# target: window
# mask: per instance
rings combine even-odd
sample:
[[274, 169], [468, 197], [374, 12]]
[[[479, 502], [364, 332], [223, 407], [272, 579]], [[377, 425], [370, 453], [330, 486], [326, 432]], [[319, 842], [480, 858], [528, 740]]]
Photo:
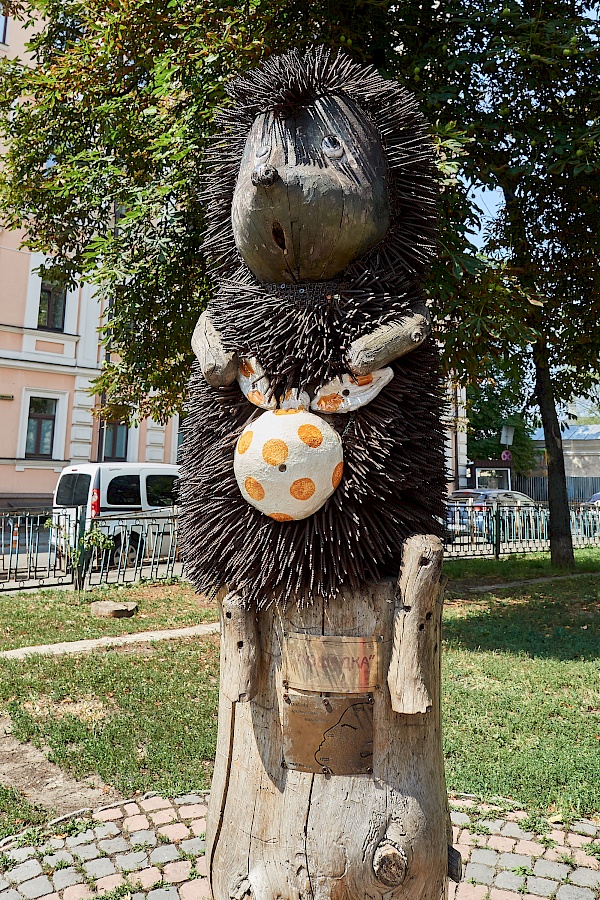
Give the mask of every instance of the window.
[[38, 328], [40, 329], [60, 332], [64, 332], [65, 311], [66, 301], [66, 289], [61, 289], [43, 282], [40, 293], [38, 316]]
[[44, 458], [52, 459], [57, 400], [47, 398], [31, 397], [29, 403], [29, 411], [26, 436], [25, 457]]
[[169, 507], [175, 504], [175, 488], [176, 476], [172, 475], [148, 475], [146, 481], [146, 485], [148, 505], [154, 507]]
[[5, 44], [7, 43], [8, 16], [0, 13], [0, 43]]
[[114, 421], [106, 423], [104, 434], [104, 448], [103, 459], [106, 461], [127, 461], [128, 436], [128, 430], [127, 425]]
[[124, 475], [115, 477], [108, 483], [107, 494], [107, 503], [111, 505], [126, 506], [141, 506], [140, 483], [140, 479], [139, 475]]
[[71, 507], [86, 505], [88, 500], [91, 477], [89, 474], [77, 473], [79, 474], [66, 474], [61, 477], [59, 483], [56, 498], [56, 506]]

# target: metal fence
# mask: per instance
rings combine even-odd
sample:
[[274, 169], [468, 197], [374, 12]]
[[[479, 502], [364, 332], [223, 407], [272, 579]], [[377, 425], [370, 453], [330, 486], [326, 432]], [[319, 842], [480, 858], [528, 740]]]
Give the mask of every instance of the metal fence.
[[[592, 476], [566, 476], [568, 499], [573, 503], [587, 502], [595, 493], [600, 493], [600, 477]], [[523, 476], [514, 474], [512, 481], [513, 489], [525, 493], [534, 500], [540, 502], [548, 502], [548, 480], [546, 476]]]
[[178, 547], [177, 519], [172, 510], [159, 515], [105, 516], [86, 521], [84, 511], [54, 510], [38, 512], [0, 511], [1, 548], [0, 563], [0, 591], [38, 587], [74, 586], [83, 589], [103, 584], [115, 584], [137, 581], [141, 579], [158, 580], [181, 576], [183, 567]]
[[[0, 511], [0, 591], [39, 587], [74, 586], [84, 589], [100, 585], [166, 579], [183, 576], [183, 564], [179, 550], [177, 517], [171, 509], [160, 515], [104, 516], [86, 521], [84, 512], [55, 510], [39, 512]], [[531, 507], [475, 506], [471, 500], [448, 503], [446, 523], [447, 533], [445, 552], [448, 557], [499, 556], [549, 550], [549, 510], [542, 503]], [[579, 547], [600, 546], [600, 506], [581, 506], [571, 508], [571, 524], [574, 546]]]
[[[445, 551], [447, 557], [492, 556], [498, 558], [505, 555], [549, 550], [549, 508], [541, 504], [533, 506], [504, 506], [497, 504], [486, 506], [475, 505], [471, 502], [449, 502], [447, 509], [447, 523], [448, 535]], [[573, 543], [575, 547], [600, 546], [600, 506], [589, 506], [581, 505], [570, 509]]]

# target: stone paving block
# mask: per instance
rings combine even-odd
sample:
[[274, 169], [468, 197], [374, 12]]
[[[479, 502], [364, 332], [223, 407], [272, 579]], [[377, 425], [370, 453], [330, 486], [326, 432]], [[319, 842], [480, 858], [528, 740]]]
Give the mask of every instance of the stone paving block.
[[139, 801], [139, 806], [145, 811], [151, 811], [161, 809], [168, 809], [172, 808], [172, 803], [168, 800], [158, 796]]
[[476, 848], [472, 850], [470, 858], [472, 863], [480, 863], [485, 865], [494, 866], [496, 865], [498, 858], [498, 853], [492, 849], [484, 848]]
[[555, 825], [550, 832], [548, 836], [558, 844], [563, 846], [565, 843], [565, 833], [564, 829], [559, 828]]
[[513, 837], [520, 840], [531, 840], [533, 837], [533, 833], [524, 831], [516, 822], [511, 822], [509, 821], [504, 824], [501, 829], [501, 835], [508, 837]]
[[123, 853], [129, 850], [130, 848], [129, 842], [122, 837], [118, 837], [110, 839], [102, 840], [98, 842], [99, 849], [109, 855], [112, 855], [116, 853]]
[[140, 809], [137, 803], [133, 802], [129, 802], [124, 804], [123, 808], [125, 816], [129, 817], [140, 814]]
[[55, 890], [60, 891], [72, 885], [83, 883], [84, 879], [79, 871], [72, 867], [71, 867], [55, 872], [52, 878]]
[[146, 896], [145, 894], [141, 892], [137, 892], [137, 893], [132, 894], [131, 900], [146, 900]]
[[43, 856], [43, 864], [55, 868], [58, 863], [65, 862], [69, 864], [73, 863], [73, 855], [65, 850], [61, 850], [54, 854]]
[[120, 834], [120, 828], [113, 822], [107, 822], [103, 824], [95, 827], [94, 831], [95, 835], [98, 840], [116, 836]]
[[595, 896], [594, 892], [588, 888], [575, 886], [568, 884], [563, 884], [558, 889], [556, 896], [557, 900], [594, 900]]
[[193, 838], [181, 842], [180, 847], [181, 851], [187, 854], [194, 854], [199, 855], [205, 852], [205, 841], [199, 838]]
[[156, 846], [157, 842], [156, 833], [152, 830], [142, 830], [130, 835], [129, 837], [129, 841], [132, 847], [143, 845], [144, 846]]
[[513, 838], [504, 837], [499, 835], [491, 835], [488, 840], [487, 846], [492, 849], [502, 852], [511, 852], [515, 846], [516, 840]]
[[489, 900], [520, 900], [521, 896], [520, 894], [509, 890], [504, 889], [492, 888], [489, 896]]
[[6, 873], [6, 879], [13, 884], [18, 884], [37, 877], [42, 874], [42, 869], [38, 860], [31, 859], [18, 865]]
[[502, 819], [485, 819], [479, 821], [479, 824], [487, 828], [492, 835], [495, 834], [499, 835], [506, 821]]
[[98, 811], [94, 815], [94, 820], [102, 822], [115, 821], [123, 818], [123, 812], [120, 808], [116, 807]]
[[16, 848], [8, 852], [8, 856], [13, 860], [17, 862], [21, 862], [31, 857], [36, 855], [36, 848], [27, 846], [29, 847], [24, 847]]
[[6, 881], [0, 876], [0, 892], [4, 891], [10, 887], [9, 883]]
[[56, 849], [60, 849], [64, 847], [65, 843], [64, 839], [56, 837], [51, 837], [47, 843], [49, 848]]
[[457, 887], [456, 896], [455, 894], [456, 900], [484, 900], [488, 891], [487, 886], [477, 884], [473, 885], [463, 881]]
[[5, 890], [0, 893], [0, 900], [22, 900], [21, 896], [14, 888], [9, 890]]
[[117, 873], [117, 874], [105, 877], [98, 880], [95, 885], [97, 894], [102, 894], [108, 891], [111, 891], [121, 886], [124, 882], [123, 876]]
[[147, 896], [149, 900], [179, 900], [179, 896], [177, 888], [174, 886], [168, 886], [170, 887], [160, 888], [150, 891]]
[[209, 884], [208, 879], [203, 878], [190, 881], [180, 887], [179, 892], [181, 900], [204, 900], [212, 897]]
[[165, 810], [167, 809], [149, 813], [150, 817], [156, 826], [170, 823], [177, 820], [177, 814], [174, 809]]
[[600, 861], [593, 857], [588, 855], [585, 851], [585, 849], [573, 849], [573, 855], [577, 865], [596, 870], [600, 869]]
[[451, 818], [452, 824], [459, 825], [466, 825], [470, 823], [470, 819], [469, 815], [463, 812], [457, 811], [451, 811]]
[[567, 855], [573, 854], [573, 849], [562, 845], [558, 845], [545, 851], [544, 858], [554, 862], [560, 862], [562, 856]]
[[148, 866], [148, 857], [146, 851], [136, 851], [126, 854], [115, 856], [115, 864], [121, 871], [130, 872], [145, 868]]
[[584, 845], [590, 841], [590, 838], [591, 837], [571, 832], [567, 834], [565, 839], [567, 844], [571, 847], [580, 848]]
[[63, 894], [63, 900], [89, 900], [92, 896], [92, 892], [89, 886], [81, 884], [73, 886], [66, 889]]
[[452, 826], [452, 842], [455, 843], [458, 841], [459, 835], [461, 830], [460, 826]]
[[165, 865], [163, 869], [163, 880], [176, 884], [187, 880], [191, 866], [191, 862], [187, 860], [181, 860], [176, 862], [172, 862]]
[[95, 835], [93, 829], [87, 829], [87, 830], [79, 834], [67, 837], [66, 844], [69, 847], [75, 847], [80, 845], [89, 843], [95, 839]]
[[123, 820], [123, 829], [131, 833], [149, 828], [148, 818], [144, 815], [138, 815], [134, 816], [131, 816]]
[[503, 853], [499, 856], [498, 863], [499, 867], [505, 869], [512, 869], [522, 867], [531, 868], [532, 862], [531, 857], [526, 855], [511, 853]]
[[40, 897], [50, 894], [54, 892], [53, 886], [47, 876], [43, 875], [27, 882], [22, 882], [19, 886], [20, 893], [28, 900], [35, 900]]
[[529, 876], [527, 879], [527, 889], [529, 893], [544, 897], [550, 897], [554, 895], [558, 886], [558, 882], [550, 879], [533, 876]]
[[83, 845], [79, 847], [73, 848], [73, 854], [78, 860], [82, 861], [94, 859], [98, 858], [100, 856], [101, 852], [96, 844], [90, 844], [86, 845]]
[[83, 863], [83, 868], [89, 877], [96, 879], [115, 874], [115, 867], [112, 861], [107, 858], [100, 858]]
[[570, 868], [567, 864], [542, 859], [538, 859], [535, 864], [533, 869], [534, 875], [544, 878], [554, 879], [558, 881], [564, 880], [570, 872]]
[[203, 836], [206, 832], [206, 819], [199, 819], [191, 822], [190, 827], [194, 835], [199, 836]]
[[163, 835], [171, 841], [176, 842], [187, 838], [190, 836], [190, 832], [187, 826], [182, 823], [177, 823], [163, 826], [158, 829], [158, 834]]
[[208, 811], [207, 807], [203, 804], [195, 804], [191, 805], [185, 805], [179, 808], [179, 817], [183, 819], [190, 819], [205, 818]]
[[203, 876], [208, 877], [208, 864], [206, 856], [201, 856], [203, 857], [198, 858], [195, 863], [195, 867], [198, 873]]
[[507, 870], [503, 870], [495, 877], [494, 885], [498, 888], [510, 891], [520, 891], [524, 883], [524, 876], [519, 876], [512, 872]]
[[571, 830], [578, 833], [585, 835], [591, 836], [595, 836], [597, 828], [592, 822], [580, 820], [576, 822], [571, 826]]
[[189, 804], [204, 803], [206, 798], [196, 794], [187, 794], [182, 796], [174, 798], [173, 803], [177, 805], [177, 806]]
[[570, 882], [583, 887], [588, 887], [596, 890], [600, 885], [600, 873], [586, 868], [578, 868], [571, 872], [569, 878]]
[[[474, 846], [475, 844], [474, 836], [467, 829], [463, 829], [460, 833], [459, 838], [459, 843], [466, 845], [470, 845]], [[192, 829], [194, 825], [192, 822]]]
[[494, 869], [489, 866], [481, 864], [469, 862], [465, 869], [464, 880], [467, 881], [473, 880], [481, 884], [490, 885], [493, 883], [494, 877]]
[[148, 891], [153, 888], [158, 884], [162, 882], [162, 875], [159, 869], [155, 867], [148, 867], [127, 875], [129, 882], [133, 887], [139, 887], [145, 891]]
[[173, 845], [162, 845], [151, 852], [150, 857], [150, 863], [154, 865], [161, 865], [178, 859], [180, 855], [178, 849]]
[[546, 848], [541, 844], [540, 844], [535, 841], [524, 840], [516, 843], [513, 853], [535, 857], [541, 857], [544, 853]]

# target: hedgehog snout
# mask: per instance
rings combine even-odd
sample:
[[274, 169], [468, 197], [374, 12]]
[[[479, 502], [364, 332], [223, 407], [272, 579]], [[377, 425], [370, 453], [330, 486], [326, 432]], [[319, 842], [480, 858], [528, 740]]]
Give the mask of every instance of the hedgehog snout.
[[254, 186], [268, 186], [273, 184], [278, 177], [279, 174], [276, 168], [270, 165], [263, 164], [258, 166], [252, 171], [251, 180]]

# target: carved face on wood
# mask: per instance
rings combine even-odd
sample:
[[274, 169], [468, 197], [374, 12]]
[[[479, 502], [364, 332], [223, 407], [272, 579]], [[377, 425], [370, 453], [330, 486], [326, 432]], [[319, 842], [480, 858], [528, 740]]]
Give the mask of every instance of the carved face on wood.
[[257, 279], [264, 282], [327, 281], [339, 274], [353, 261], [382, 241], [388, 229], [390, 220], [387, 166], [383, 149], [376, 130], [353, 102], [342, 97], [328, 96], [316, 100], [288, 119], [270, 112], [256, 117], [248, 136], [232, 203], [232, 226], [237, 249]]

